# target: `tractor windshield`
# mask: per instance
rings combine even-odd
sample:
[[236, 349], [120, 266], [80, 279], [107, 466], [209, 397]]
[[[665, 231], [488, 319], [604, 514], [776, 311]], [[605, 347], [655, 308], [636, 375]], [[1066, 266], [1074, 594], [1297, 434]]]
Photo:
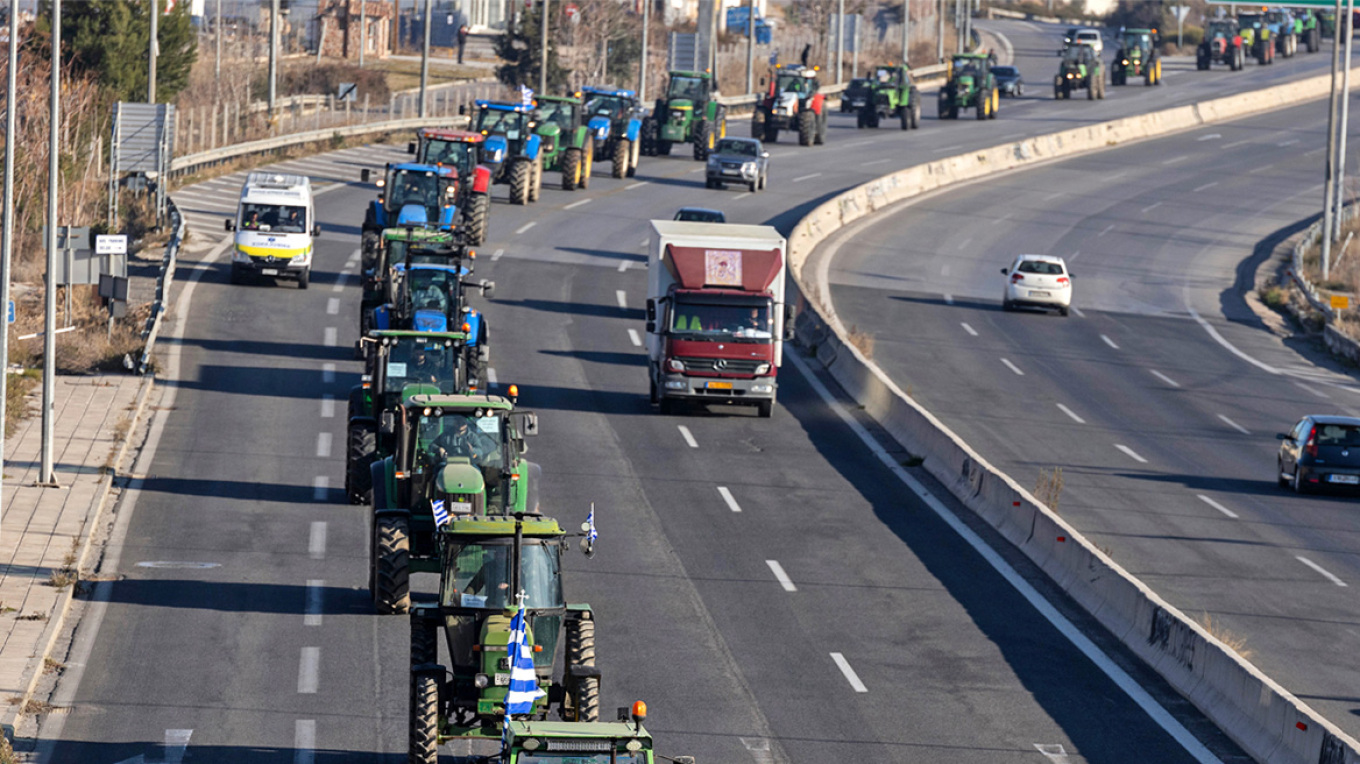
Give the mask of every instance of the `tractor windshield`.
[[670, 333], [680, 335], [690, 335], [694, 339], [712, 339], [757, 341], [768, 340], [773, 336], [769, 301], [763, 298], [743, 299], [738, 297], [720, 304], [700, 299], [688, 299], [681, 294], [674, 305]]
[[1210, 27], [1209, 33], [1211, 37], [1218, 38], [1226, 38], [1236, 36], [1238, 29], [1236, 24], [1220, 22], [1215, 22]]
[[390, 171], [387, 185], [387, 209], [399, 210], [410, 203], [424, 207], [428, 210], [436, 208], [439, 204], [441, 181], [433, 171], [424, 171], [397, 169]]
[[585, 109], [589, 114], [605, 116], [612, 120], [626, 113], [631, 107], [629, 99], [619, 96], [595, 94], [587, 101]]
[[435, 139], [431, 139], [426, 143], [425, 156], [420, 160], [427, 163], [451, 165], [458, 168], [460, 176], [469, 174], [477, 162], [477, 143], [469, 141], [451, 141]]
[[[511, 591], [514, 547], [512, 538], [471, 538], [454, 536], [450, 538], [450, 546], [445, 557], [445, 573], [442, 577], [441, 601], [445, 606], [502, 610], [515, 607], [514, 597]], [[561, 584], [560, 547], [557, 543], [525, 538], [521, 548], [520, 585], [525, 594], [524, 606], [529, 610], [561, 608], [565, 606]]]
[[1090, 50], [1089, 46], [1079, 44], [1068, 48], [1064, 53], [1064, 61], [1070, 63], [1076, 63], [1081, 64], [1088, 63], [1090, 59]]
[[458, 275], [450, 269], [440, 268], [414, 268], [406, 274], [408, 292], [414, 310], [431, 310], [447, 316], [455, 315], [460, 308]]
[[455, 410], [441, 416], [422, 416], [417, 434], [419, 447], [426, 461], [433, 465], [452, 459], [464, 459], [487, 472], [498, 475], [505, 464], [502, 433], [502, 418], [496, 415], [476, 416], [476, 412], [463, 413]]
[[545, 101], [540, 103], [540, 112], [544, 125], [550, 122], [558, 125], [564, 133], [571, 130], [574, 104], [570, 102], [558, 101]]
[[525, 115], [521, 112], [493, 109], [482, 109], [478, 116], [477, 130], [488, 135], [503, 135], [510, 140], [515, 140], [519, 139], [524, 128]]
[[1145, 33], [1125, 33], [1123, 44], [1126, 49], [1133, 51], [1143, 51], [1150, 50], [1152, 45], [1150, 35]]
[[978, 62], [976, 59], [969, 57], [956, 57], [952, 63], [955, 74], [960, 75], [970, 75], [975, 76], [979, 73]]
[[674, 76], [670, 81], [667, 93], [667, 100], [680, 99], [687, 99], [694, 102], [699, 102], [705, 100], [706, 87], [703, 79], [695, 77]]
[[443, 341], [430, 342], [411, 338], [403, 338], [390, 348], [385, 369], [384, 393], [402, 393], [408, 385], [422, 385], [421, 394], [456, 394], [456, 368], [460, 348], [456, 346], [445, 346]]
[[810, 92], [811, 79], [801, 76], [801, 74], [781, 74], [777, 79], [776, 88], [778, 92], [791, 92], [800, 95], [804, 95]]

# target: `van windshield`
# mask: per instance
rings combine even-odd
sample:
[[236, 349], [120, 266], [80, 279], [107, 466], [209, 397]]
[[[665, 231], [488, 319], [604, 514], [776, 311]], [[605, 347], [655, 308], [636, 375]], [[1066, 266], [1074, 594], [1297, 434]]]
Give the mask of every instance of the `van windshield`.
[[305, 233], [307, 229], [306, 224], [306, 209], [301, 206], [282, 205], [259, 203], [242, 203], [240, 229], [243, 230], [280, 233]]

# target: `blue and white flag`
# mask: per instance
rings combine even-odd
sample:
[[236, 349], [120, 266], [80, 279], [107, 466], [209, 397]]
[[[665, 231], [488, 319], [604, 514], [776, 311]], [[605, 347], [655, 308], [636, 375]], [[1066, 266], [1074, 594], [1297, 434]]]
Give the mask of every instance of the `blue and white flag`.
[[510, 657], [510, 678], [505, 700], [505, 710], [507, 723], [511, 715], [532, 713], [535, 699], [542, 697], [546, 694], [539, 689], [531, 650], [527, 642], [525, 609], [522, 601], [518, 611], [511, 622], [509, 643], [507, 647]]
[[522, 84], [519, 88], [519, 92], [522, 104], [526, 106], [532, 105], [534, 91], [526, 86]]
[[433, 501], [432, 506], [433, 516], [437, 529], [449, 523], [451, 518], [445, 507], [445, 501], [442, 499]]
[[586, 540], [592, 544], [598, 539], [598, 533], [595, 526], [594, 517], [593, 503], [588, 514], [587, 521], [588, 528], [586, 534]]

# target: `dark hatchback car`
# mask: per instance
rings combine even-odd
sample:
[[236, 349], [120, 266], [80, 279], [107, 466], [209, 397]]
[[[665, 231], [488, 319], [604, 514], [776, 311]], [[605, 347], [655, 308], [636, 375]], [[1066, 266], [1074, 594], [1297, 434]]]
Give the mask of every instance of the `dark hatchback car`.
[[840, 113], [856, 113], [866, 105], [869, 96], [871, 79], [867, 78], [854, 78], [847, 85], [842, 95], [840, 109]]
[[1276, 436], [1282, 441], [1278, 458], [1277, 480], [1280, 486], [1291, 486], [1299, 493], [1330, 487], [1341, 488], [1360, 488], [1360, 418], [1336, 416], [1309, 415], [1302, 418], [1291, 431]]
[[1024, 96], [1024, 82], [1019, 70], [1013, 66], [994, 66], [990, 69], [995, 76], [1000, 95], [1015, 97]]
[[679, 221], [717, 223], [726, 223], [725, 214], [721, 211], [707, 208], [695, 207], [685, 207], [678, 210], [673, 219]]

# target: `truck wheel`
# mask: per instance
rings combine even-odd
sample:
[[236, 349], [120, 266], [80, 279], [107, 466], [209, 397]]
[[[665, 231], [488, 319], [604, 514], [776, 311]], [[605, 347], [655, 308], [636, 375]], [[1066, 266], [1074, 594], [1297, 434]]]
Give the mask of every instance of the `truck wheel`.
[[811, 111], [805, 110], [800, 110], [798, 117], [798, 137], [799, 145], [804, 146], [810, 146], [813, 142], [815, 130], [815, 116]]
[[535, 202], [540, 199], [542, 187], [544, 169], [542, 156], [531, 162], [531, 177], [529, 187], [529, 201]]
[[561, 170], [561, 184], [563, 190], [570, 191], [575, 189], [580, 176], [581, 168], [581, 152], [577, 149], [568, 149], [562, 163]]
[[1315, 27], [1307, 31], [1307, 40], [1306, 47], [1309, 53], [1317, 53], [1320, 47], [1320, 37], [1319, 30]]
[[529, 188], [532, 172], [531, 163], [526, 160], [515, 160], [510, 169], [509, 180], [509, 200], [511, 204], [524, 205], [529, 202]]
[[595, 149], [593, 136], [587, 138], [585, 145], [581, 152], [581, 172], [578, 182], [578, 187], [582, 190], [588, 189], [590, 180], [593, 170], [593, 165]]
[[696, 161], [706, 161], [708, 154], [712, 137], [711, 132], [712, 128], [709, 124], [707, 120], [700, 120], [695, 127], [693, 138], [693, 159]]
[[376, 432], [368, 424], [357, 424], [348, 426], [346, 457], [347, 462], [346, 481], [346, 491], [350, 505], [365, 505], [371, 502], [372, 485], [371, 466], [376, 454]]
[[612, 178], [621, 179], [627, 176], [629, 158], [631, 154], [631, 142], [626, 139], [617, 139], [613, 148], [611, 174]]
[[409, 580], [409, 556], [410, 540], [407, 520], [403, 517], [386, 516], [375, 519], [372, 560], [374, 582], [372, 594], [376, 612], [384, 615], [408, 613], [410, 603]]
[[773, 409], [774, 401], [759, 401], [757, 404], [757, 414], [759, 418], [771, 418]]
[[409, 744], [408, 759], [409, 764], [438, 764], [438, 731], [439, 693], [438, 678], [431, 672], [413, 672], [411, 682]]
[[305, 290], [309, 288], [310, 272], [310, 267], [306, 267], [298, 274], [298, 288], [301, 290]]
[[[566, 662], [569, 670], [573, 666], [594, 667], [596, 663], [595, 624], [593, 620], [572, 620], [567, 622]], [[576, 710], [575, 719], [568, 721], [585, 722], [595, 722], [599, 720], [599, 676], [576, 678], [574, 705]]]
[[482, 245], [486, 240], [489, 222], [490, 204], [490, 196], [486, 193], [473, 193], [470, 199], [467, 225], [469, 245], [478, 246]]
[[659, 156], [669, 156], [671, 151], [672, 144], [670, 141], [657, 139], [656, 148], [656, 154]]

